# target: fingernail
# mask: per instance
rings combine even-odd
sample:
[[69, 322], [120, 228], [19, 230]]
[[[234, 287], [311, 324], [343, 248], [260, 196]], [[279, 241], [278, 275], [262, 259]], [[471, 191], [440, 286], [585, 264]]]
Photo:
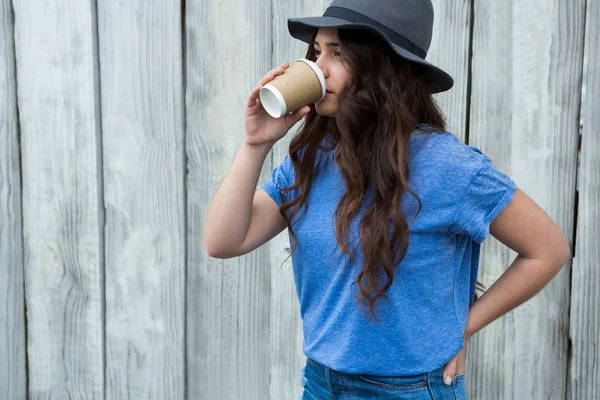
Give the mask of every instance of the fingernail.
[[452, 382], [452, 378], [450, 376], [446, 376], [444, 382], [446, 385], [450, 385]]

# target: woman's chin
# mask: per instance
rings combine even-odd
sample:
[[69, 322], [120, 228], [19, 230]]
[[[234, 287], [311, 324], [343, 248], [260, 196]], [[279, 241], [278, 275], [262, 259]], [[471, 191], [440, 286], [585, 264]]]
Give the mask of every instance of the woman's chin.
[[329, 105], [320, 104], [316, 104], [315, 110], [319, 115], [328, 117], [332, 117], [336, 114], [337, 110], [337, 108]]

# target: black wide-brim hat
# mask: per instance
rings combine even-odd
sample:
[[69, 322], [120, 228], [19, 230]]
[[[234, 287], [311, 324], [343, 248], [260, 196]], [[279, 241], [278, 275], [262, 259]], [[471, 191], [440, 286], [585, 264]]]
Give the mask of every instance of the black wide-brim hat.
[[318, 28], [338, 28], [367, 30], [377, 35], [387, 42], [397, 55], [410, 62], [420, 64], [424, 69], [428, 80], [432, 85], [435, 93], [449, 90], [454, 84], [453, 78], [446, 72], [425, 60], [431, 41], [434, 20], [433, 7], [430, 0], [334, 0], [321, 17], [293, 18], [288, 19], [288, 28], [291, 36], [309, 44]]

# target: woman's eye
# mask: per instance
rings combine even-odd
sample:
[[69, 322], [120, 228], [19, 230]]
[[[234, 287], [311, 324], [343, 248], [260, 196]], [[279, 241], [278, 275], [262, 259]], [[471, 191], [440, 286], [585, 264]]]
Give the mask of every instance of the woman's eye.
[[[321, 55], [321, 51], [316, 49], [314, 49], [314, 53], [317, 58]], [[335, 52], [333, 53], [335, 57], [342, 57], [341, 52]]]

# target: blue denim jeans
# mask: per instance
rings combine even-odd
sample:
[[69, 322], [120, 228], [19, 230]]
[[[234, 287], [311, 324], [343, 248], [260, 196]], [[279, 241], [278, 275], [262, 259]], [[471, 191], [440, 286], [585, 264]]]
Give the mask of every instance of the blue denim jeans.
[[349, 400], [372, 399], [423, 400], [464, 400], [468, 399], [463, 374], [455, 376], [453, 383], [448, 386], [443, 383], [443, 366], [431, 372], [410, 376], [381, 376], [358, 374], [347, 374], [333, 370], [311, 359], [307, 359], [307, 365], [302, 369], [301, 384], [303, 391], [300, 400]]

